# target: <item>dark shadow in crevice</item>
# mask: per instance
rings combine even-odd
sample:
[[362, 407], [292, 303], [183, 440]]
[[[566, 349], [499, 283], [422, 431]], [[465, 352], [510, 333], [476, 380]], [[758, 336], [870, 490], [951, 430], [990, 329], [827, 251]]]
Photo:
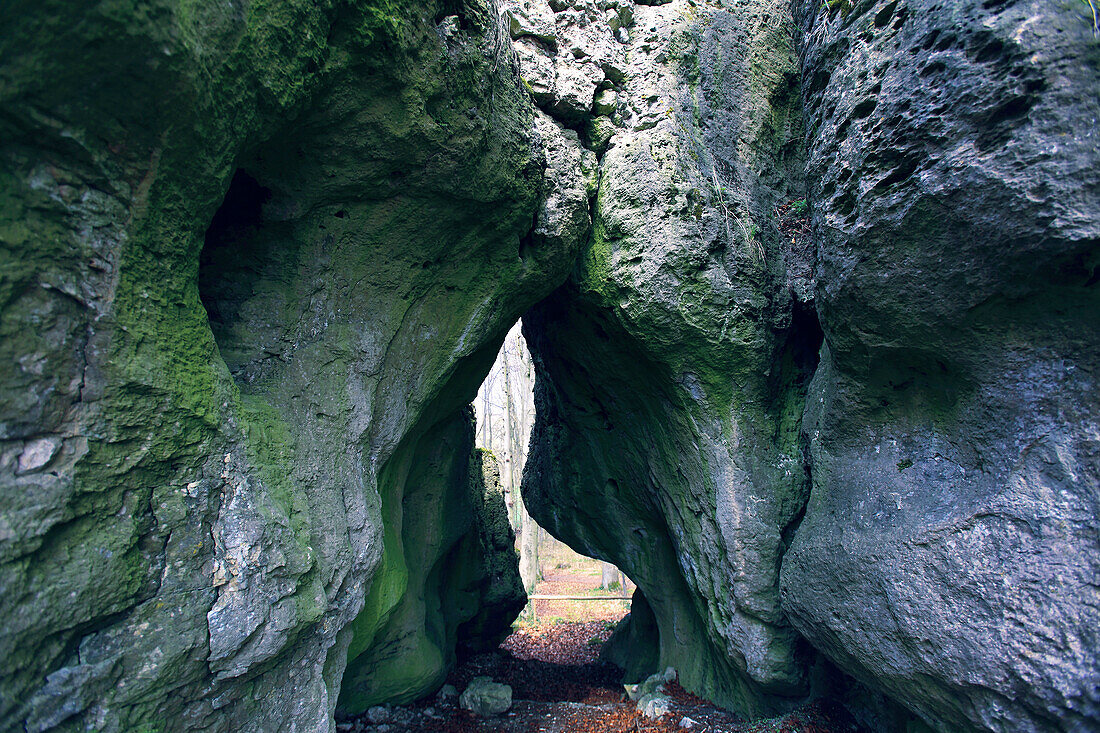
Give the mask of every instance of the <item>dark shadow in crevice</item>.
[[[227, 327], [236, 320], [240, 306], [252, 293], [252, 283], [259, 273], [248, 266], [250, 241], [263, 223], [263, 205], [271, 199], [272, 192], [243, 169], [237, 169], [222, 203], [215, 213], [207, 230], [199, 264], [199, 294], [209, 319], [216, 341], [222, 346], [222, 337]], [[247, 276], [250, 271], [254, 277]]]
[[[824, 335], [813, 303], [804, 303], [796, 301], [793, 306], [791, 323], [779, 365], [777, 384], [773, 387], [777, 402], [784, 404], [793, 397], [782, 392], [792, 390], [798, 407], [797, 426], [786, 427], [782, 415], [777, 422], [779, 432], [792, 428], [798, 431], [797, 441], [802, 455], [802, 489], [804, 501], [799, 509], [781, 530], [782, 550], [784, 554], [792, 543], [805, 514], [805, 505], [808, 500], [812, 485], [812, 459], [808, 438], [802, 426], [803, 414], [809, 383], [818, 367]], [[784, 437], [777, 433], [775, 441], [780, 442]]]
[[800, 387], [804, 389], [819, 364], [820, 350], [824, 340], [824, 336], [814, 304], [795, 301], [792, 313], [792, 320], [787, 343], [798, 371]]

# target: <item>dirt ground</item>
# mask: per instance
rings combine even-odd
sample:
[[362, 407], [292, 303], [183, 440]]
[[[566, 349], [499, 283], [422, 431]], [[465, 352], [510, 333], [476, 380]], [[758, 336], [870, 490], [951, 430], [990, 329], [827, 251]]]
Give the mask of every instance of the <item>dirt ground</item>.
[[[513, 707], [496, 718], [479, 718], [460, 708], [456, 696], [443, 694], [406, 706], [381, 706], [351, 720], [338, 721], [337, 730], [343, 733], [682, 733], [853, 733], [859, 730], [840, 709], [816, 702], [783, 717], [747, 722], [683, 690], [674, 682], [669, 687], [672, 711], [658, 720], [646, 720], [626, 697], [618, 668], [598, 662], [600, 650], [618, 620], [628, 612], [628, 601], [540, 601], [535, 624], [529, 607], [498, 650], [462, 660], [446, 682], [460, 693], [475, 676], [486, 675], [513, 688]], [[580, 561], [565, 559], [544, 568], [545, 580], [537, 586], [536, 594], [571, 595], [606, 595], [609, 591], [598, 589], [601, 574], [597, 563], [582, 557]]]
[[779, 718], [747, 722], [671, 684], [672, 712], [657, 720], [646, 720], [624, 694], [618, 669], [596, 662], [600, 646], [610, 633], [606, 621], [584, 622], [562, 622], [519, 629], [502, 644], [501, 650], [464, 660], [448, 679], [448, 683], [461, 692], [474, 676], [486, 675], [513, 688], [513, 707], [506, 713], [496, 718], [479, 718], [458, 707], [456, 697], [441, 695], [406, 706], [382, 706], [352, 720], [339, 722], [337, 731], [355, 733], [667, 733], [854, 733], [858, 730], [841, 711], [816, 703]]
[[[622, 589], [600, 589], [600, 567], [598, 561], [571, 553], [562, 557], [555, 556], [558, 562], [547, 562], [543, 570], [544, 578], [536, 586], [535, 595], [605, 596], [629, 596], [629, 592]], [[538, 600], [529, 604], [520, 620], [521, 623], [553, 623], [557, 621], [585, 622], [599, 620], [616, 623], [628, 613], [630, 602], [624, 600], [592, 601]], [[537, 613], [531, 617], [531, 604], [536, 606]]]

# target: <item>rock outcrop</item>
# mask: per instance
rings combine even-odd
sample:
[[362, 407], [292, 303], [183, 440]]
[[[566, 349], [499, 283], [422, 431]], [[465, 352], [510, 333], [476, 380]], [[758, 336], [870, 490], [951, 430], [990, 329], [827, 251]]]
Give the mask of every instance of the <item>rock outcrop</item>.
[[[538, 366], [537, 418], [523, 490], [534, 518], [577, 548], [617, 564], [638, 584], [660, 627], [660, 665], [676, 667], [685, 686], [751, 714], [774, 713], [809, 689], [795, 634], [780, 611], [778, 576], [786, 529], [796, 521], [809, 488], [799, 430], [802, 396], [816, 359], [818, 333], [811, 310], [798, 303], [813, 291], [809, 280], [790, 277], [810, 270], [775, 228], [774, 207], [803, 195], [801, 102], [792, 23], [781, 1], [726, 8], [682, 2], [630, 9], [630, 34], [616, 40], [615, 10], [580, 1], [556, 13], [529, 0], [521, 17], [554, 17], [557, 34], [552, 55], [558, 79], [575, 79], [560, 69], [580, 62], [588, 85], [589, 145], [602, 152], [592, 240], [570, 282], [525, 317], [525, 332]], [[520, 53], [520, 66], [536, 101], [554, 115], [567, 101], [540, 95], [538, 73]], [[531, 24], [521, 24], [517, 45], [530, 44]], [[608, 141], [593, 134], [603, 124], [614, 131]]]
[[[511, 32], [554, 64], [519, 60], [537, 103], [552, 114], [573, 116], [576, 78], [594, 80], [587, 143], [603, 157], [592, 241], [570, 281], [524, 319], [539, 373], [538, 410], [525, 491], [537, 519], [576, 546], [621, 565], [637, 581], [658, 626], [657, 659], [634, 622], [618, 636], [641, 647], [644, 666], [673, 664], [688, 687], [755, 715], [806, 694], [816, 653], [938, 730], [1087, 730], [1100, 724], [1098, 641], [1098, 410], [1100, 193], [1097, 33], [1088, 9], [1016, 3], [955, 6], [886, 1], [796, 4], [798, 61], [784, 4], [742, 3], [726, 8], [688, 2], [633, 9], [624, 66], [609, 66], [620, 4], [573, 2], [547, 10], [525, 1]], [[775, 233], [782, 205], [809, 192], [813, 248]], [[619, 643], [610, 652], [638, 677], [644, 673]]]
[[1100, 550], [1095, 529], [1100, 505], [1100, 287], [1100, 51], [1088, 9], [1050, 3], [859, 3], [849, 14], [824, 14], [809, 1], [802, 4], [809, 158], [818, 258], [817, 303], [827, 344], [810, 390], [804, 428], [811, 447], [813, 487], [804, 520], [782, 566], [783, 607], [797, 630], [840, 667], [898, 700], [940, 730], [1082, 731], [1100, 728]]
[[0, 731], [327, 731], [335, 713], [432, 694], [457, 652], [493, 646], [524, 601], [493, 460], [473, 449], [468, 405], [507, 330], [522, 315], [538, 371], [537, 416], [524, 490], [532, 515], [575, 548], [620, 565], [640, 587], [632, 616], [607, 652], [637, 680], [671, 665], [685, 687], [750, 715], [777, 713], [821, 692], [838, 691], [939, 731], [1084, 731], [1100, 728], [1100, 389], [1100, 32], [1090, 3], [764, 0], [520, 0], [155, 2], [147, 3], [7, 3], [0, 7], [0, 635]]
[[[575, 255], [562, 239], [526, 237], [543, 198], [545, 154], [493, 6], [473, 3], [256, 2], [249, 4], [45, 5], [8, 2], [0, 12], [0, 238], [4, 242], [0, 445], [0, 618], [0, 729], [313, 731], [330, 729], [349, 644], [367, 595], [390, 594], [367, 609], [381, 618], [398, 606], [408, 586], [379, 565], [403, 531], [382, 521], [433, 488], [407, 485], [408, 468], [437, 455], [424, 435], [446, 433], [457, 451], [466, 444], [448, 427], [471, 399], [505, 332], [521, 313], [564, 278]], [[437, 462], [466, 477], [468, 461], [457, 455]]]

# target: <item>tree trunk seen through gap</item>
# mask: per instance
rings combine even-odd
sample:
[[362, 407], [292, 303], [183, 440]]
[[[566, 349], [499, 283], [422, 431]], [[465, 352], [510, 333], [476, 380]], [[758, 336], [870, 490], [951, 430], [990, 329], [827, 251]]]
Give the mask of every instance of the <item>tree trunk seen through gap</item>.
[[517, 323], [507, 335], [495, 362], [483, 383], [475, 403], [479, 423], [477, 431], [479, 446], [491, 450], [498, 462], [509, 511], [509, 519], [517, 535], [521, 578], [529, 594], [540, 579], [538, 551], [540, 531], [526, 510], [519, 494], [528, 443], [534, 418], [533, 382], [534, 378], [533, 363]]

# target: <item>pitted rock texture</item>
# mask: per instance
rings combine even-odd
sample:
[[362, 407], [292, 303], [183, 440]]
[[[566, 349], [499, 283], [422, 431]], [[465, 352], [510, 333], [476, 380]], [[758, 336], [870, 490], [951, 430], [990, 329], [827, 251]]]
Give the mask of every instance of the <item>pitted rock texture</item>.
[[937, 3], [857, 2], [850, 13], [823, 13], [813, 1], [800, 3], [814, 221], [819, 250], [817, 297], [827, 344], [808, 396], [805, 429], [811, 445], [813, 486], [806, 514], [782, 566], [783, 607], [799, 632], [840, 667], [910, 708], [939, 730], [1080, 731], [1100, 729], [1100, 551], [1095, 527], [1100, 511], [1100, 287], [1100, 55], [1088, 7], [1054, 3]]
[[597, 92], [608, 81], [615, 83], [622, 81], [627, 53], [614, 32], [621, 27], [620, 38], [626, 38], [626, 27], [633, 20], [633, 3], [629, 0], [597, 3], [593, 1], [560, 4], [555, 8], [545, 0], [507, 0], [505, 10], [524, 81], [534, 101], [555, 117], [570, 122], [580, 122], [591, 113]]
[[[402, 502], [406, 478], [392, 461], [415, 465], [422, 437], [464, 410], [510, 324], [565, 277], [576, 253], [559, 239], [526, 237], [542, 201], [546, 158], [495, 7], [479, 3], [254, 2], [246, 6], [159, 2], [137, 6], [7, 3], [0, 10], [0, 186], [2, 405], [0, 409], [0, 617], [0, 729], [328, 731], [356, 618], [381, 583], [390, 597], [367, 609], [381, 617], [398, 605], [406, 588], [379, 568], [386, 536], [402, 529], [382, 526], [385, 501]], [[475, 592], [462, 618], [477, 619]]]
[[[677, 667], [685, 686], [751, 714], [780, 710], [807, 690], [804, 666], [796, 654], [797, 638], [779, 609], [778, 574], [786, 527], [796, 520], [808, 489], [798, 428], [804, 387], [814, 364], [816, 330], [812, 315], [797, 317], [784, 248], [771, 216], [776, 205], [802, 194], [802, 127], [791, 19], [780, 2], [715, 7], [681, 2], [629, 9], [633, 24], [625, 44], [616, 39], [619, 4], [579, 2], [557, 8], [528, 1], [512, 17], [555, 19], [539, 24], [540, 53], [553, 60], [559, 81], [574, 66], [594, 82], [585, 87], [588, 120], [576, 120], [581, 109], [546, 91], [542, 68], [524, 61], [535, 21], [512, 23], [522, 74], [542, 108], [586, 130], [586, 144], [602, 154], [592, 238], [569, 283], [525, 317], [525, 332], [539, 367], [538, 414], [524, 486], [524, 498], [536, 519], [572, 545], [621, 566], [645, 593], [659, 629], [659, 664]], [[611, 68], [600, 60], [622, 54], [626, 64]]]
[[[1089, 731], [1100, 728], [1100, 554], [1095, 525], [1100, 512], [1100, 45], [1088, 2], [893, 0], [653, 0], [451, 0], [47, 3], [0, 5], [0, 647], [0, 730], [331, 731], [338, 697], [345, 711], [432, 693], [458, 650], [491, 647], [523, 601], [492, 463], [472, 449], [467, 406], [507, 330], [521, 314], [538, 369], [538, 417], [523, 491], [533, 515], [576, 548], [619, 564], [641, 588], [633, 616], [608, 652], [637, 677], [673, 665], [685, 687], [753, 716], [788, 709], [836, 667], [941, 731]], [[790, 242], [775, 218], [809, 193], [814, 237]]]

